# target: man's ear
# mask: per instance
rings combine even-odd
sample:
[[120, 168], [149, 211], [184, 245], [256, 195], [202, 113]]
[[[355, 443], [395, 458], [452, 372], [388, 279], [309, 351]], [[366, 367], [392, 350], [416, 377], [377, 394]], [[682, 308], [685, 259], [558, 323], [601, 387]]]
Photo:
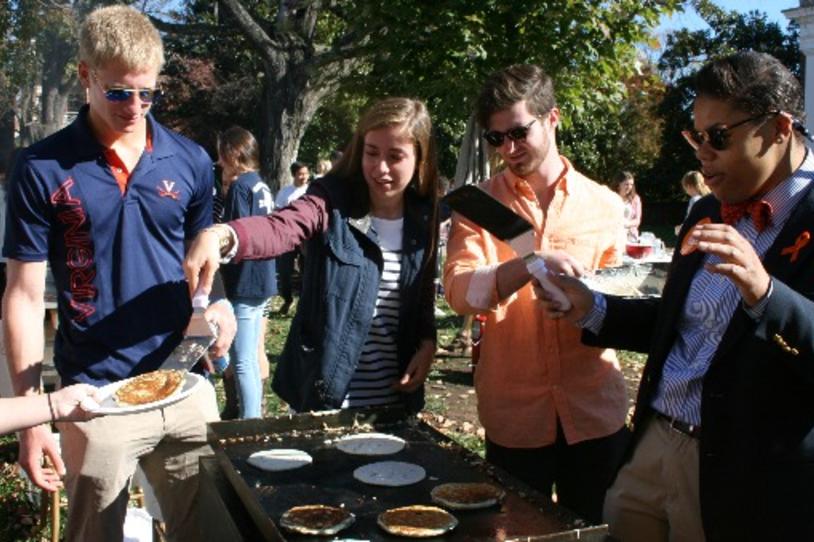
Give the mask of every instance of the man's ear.
[[775, 116], [773, 139], [785, 139], [793, 135], [793, 118], [787, 113], [781, 112]]
[[83, 88], [88, 89], [90, 86], [90, 69], [85, 61], [80, 61], [78, 65], [78, 76], [81, 84]]
[[548, 114], [550, 123], [553, 128], [557, 128], [559, 123], [560, 117], [560, 111], [557, 107], [553, 107]]

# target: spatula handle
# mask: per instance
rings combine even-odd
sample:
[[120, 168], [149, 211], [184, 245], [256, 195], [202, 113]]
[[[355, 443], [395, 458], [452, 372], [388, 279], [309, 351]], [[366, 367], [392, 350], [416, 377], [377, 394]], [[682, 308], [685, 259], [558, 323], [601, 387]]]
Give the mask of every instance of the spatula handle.
[[559, 306], [563, 312], [569, 311], [572, 305], [569, 299], [561, 289], [552, 283], [548, 276], [548, 269], [543, 259], [537, 256], [526, 262], [527, 269], [531, 275], [535, 277], [539, 282], [541, 286], [553, 299]]
[[193, 309], [199, 309], [204, 310], [208, 307], [209, 303], [209, 295], [200, 288], [194, 292], [192, 299], [192, 305]]

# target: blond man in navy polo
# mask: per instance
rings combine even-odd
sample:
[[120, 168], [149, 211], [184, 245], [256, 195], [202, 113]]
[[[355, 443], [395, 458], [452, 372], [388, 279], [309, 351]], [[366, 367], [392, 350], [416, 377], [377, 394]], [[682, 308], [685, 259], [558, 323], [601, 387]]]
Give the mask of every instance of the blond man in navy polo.
[[[9, 187], [9, 210], [3, 255], [8, 258], [8, 284], [3, 305], [4, 332], [9, 362], [17, 395], [38, 393], [43, 344], [41, 329], [46, 262], [50, 263], [57, 285], [60, 322], [54, 349], [54, 361], [63, 385], [78, 382], [102, 385], [156, 369], [178, 343], [192, 311], [182, 266], [186, 241], [212, 222], [212, 162], [201, 147], [161, 126], [148, 112], [157, 95], [157, 80], [164, 58], [160, 35], [145, 16], [128, 7], [116, 6], [98, 9], [87, 17], [80, 31], [79, 77], [88, 101], [73, 124], [28, 148], [19, 158]], [[136, 414], [60, 424], [61, 454], [45, 424], [20, 433], [20, 462], [36, 485], [53, 492], [60, 486], [63, 472], [69, 506], [66, 540], [121, 541], [130, 479], [139, 463], [156, 492], [170, 541], [198, 539], [195, 511], [198, 456], [210, 452], [206, 444], [206, 423], [218, 418], [213, 388], [205, 383], [187, 398], [168, 407]], [[224, 353], [234, 334], [234, 319], [227, 304], [214, 303], [206, 315], [222, 329], [214, 354]], [[49, 458], [55, 469], [42, 468], [43, 456]]]

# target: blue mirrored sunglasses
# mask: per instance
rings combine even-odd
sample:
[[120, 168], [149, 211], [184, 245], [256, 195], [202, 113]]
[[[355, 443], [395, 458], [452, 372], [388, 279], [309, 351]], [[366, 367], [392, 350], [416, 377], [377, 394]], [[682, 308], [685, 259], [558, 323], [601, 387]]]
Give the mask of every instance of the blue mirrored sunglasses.
[[120, 87], [106, 88], [101, 82], [95, 72], [92, 72], [92, 76], [104, 91], [105, 97], [108, 101], [116, 103], [128, 101], [132, 98], [133, 94], [137, 93], [141, 102], [149, 104], [158, 100], [163, 94], [162, 90], [158, 88], [128, 88]]
[[134, 93], [138, 93], [139, 98], [142, 103], [152, 103], [159, 99], [163, 94], [161, 89], [150, 89], [146, 88], [142, 89], [122, 88], [111, 88], [109, 89], [105, 89], [105, 96], [108, 101], [113, 102], [124, 102], [130, 100]]

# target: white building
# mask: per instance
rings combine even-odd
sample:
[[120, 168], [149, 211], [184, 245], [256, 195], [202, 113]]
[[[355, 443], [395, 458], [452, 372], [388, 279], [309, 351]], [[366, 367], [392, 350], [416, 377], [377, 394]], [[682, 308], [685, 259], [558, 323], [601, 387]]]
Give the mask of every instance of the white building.
[[801, 52], [805, 55], [804, 76], [804, 85], [806, 120], [806, 128], [814, 134], [814, 0], [800, 0], [800, 7], [788, 9], [783, 11], [787, 18], [795, 21], [799, 26], [799, 45]]

